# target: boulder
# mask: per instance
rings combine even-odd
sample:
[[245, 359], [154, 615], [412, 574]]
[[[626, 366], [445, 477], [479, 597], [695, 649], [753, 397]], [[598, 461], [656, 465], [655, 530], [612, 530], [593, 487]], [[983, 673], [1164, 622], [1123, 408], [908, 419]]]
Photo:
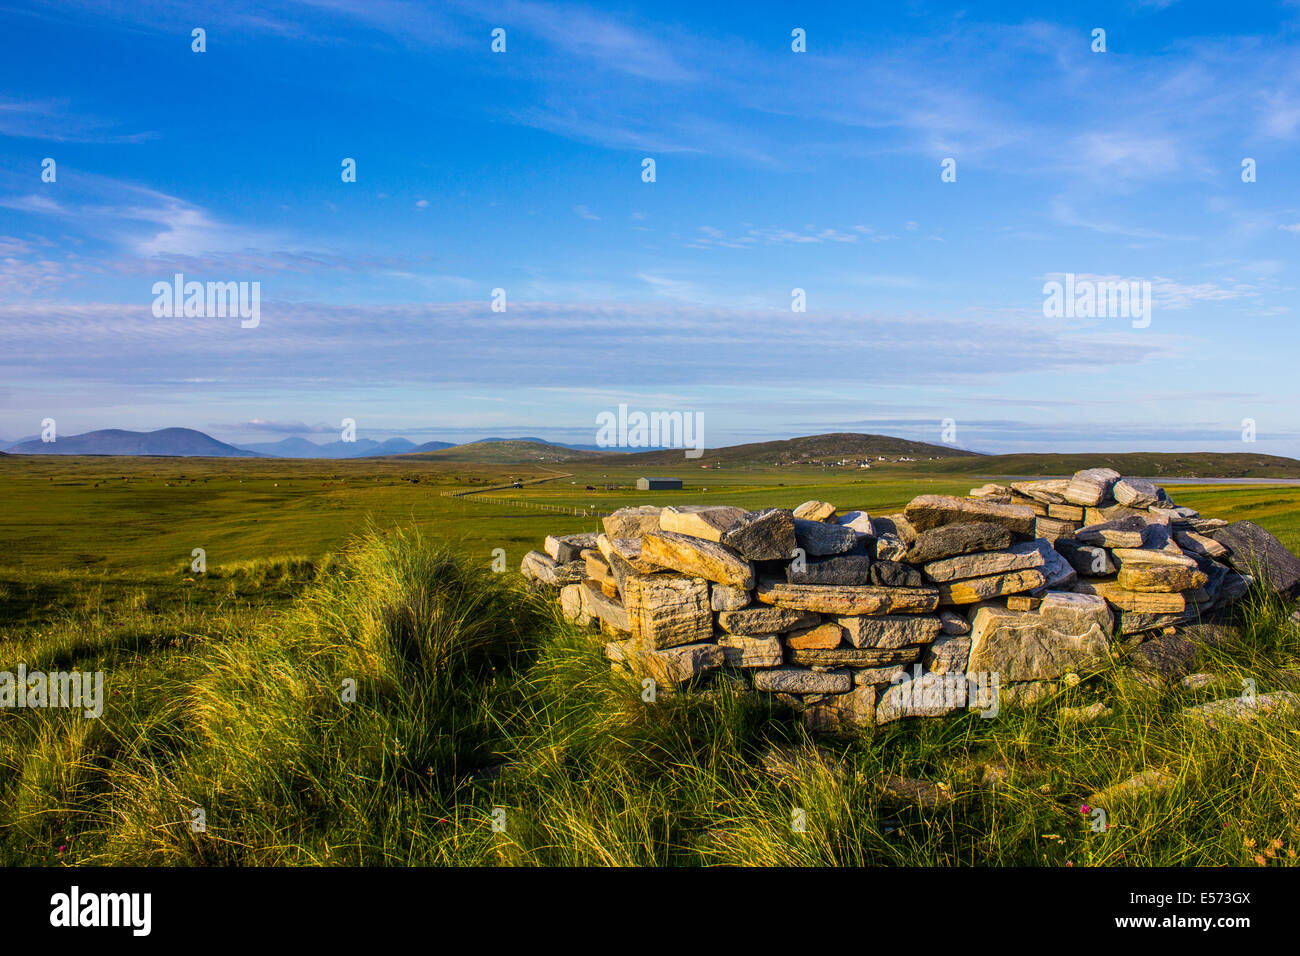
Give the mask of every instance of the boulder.
[[875, 537], [875, 530], [870, 517], [867, 512], [854, 510], [839, 516], [837, 521], [839, 525], [853, 529], [861, 537]]
[[788, 559], [792, 557], [796, 544], [794, 520], [790, 510], [770, 508], [759, 511], [746, 513], [721, 535], [719, 543], [739, 553], [745, 558], [752, 561]]
[[1035, 567], [991, 576], [951, 582], [939, 583], [938, 590], [940, 604], [961, 605], [977, 603], [1001, 596], [1033, 590], [1044, 585], [1047, 579], [1043, 572]]
[[922, 661], [927, 671], [942, 674], [964, 674], [967, 669], [972, 639], [968, 636], [961, 636], [941, 634], [923, 652]]
[[884, 649], [841, 647], [829, 649], [812, 648], [806, 649], [787, 649], [787, 663], [810, 667], [835, 668], [873, 668], [896, 664], [907, 664], [919, 659], [921, 648], [909, 646], [897, 649]]
[[816, 649], [826, 649], [838, 647], [841, 643], [844, 636], [844, 629], [838, 624], [831, 621], [814, 626], [793, 631], [786, 635], [784, 641], [785, 647], [793, 650]]
[[659, 528], [664, 531], [688, 535], [714, 542], [718, 542], [724, 532], [733, 526], [746, 513], [743, 509], [733, 506], [702, 506], [685, 505], [664, 508], [659, 515]]
[[928, 578], [939, 583], [1004, 574], [1008, 572], [1045, 566], [1050, 547], [1046, 541], [1037, 540], [1015, 544], [1004, 550], [962, 554], [925, 564], [923, 570]]
[[712, 610], [716, 612], [742, 609], [750, 605], [752, 601], [752, 594], [750, 590], [713, 582], [710, 586], [710, 605]]
[[1045, 504], [1066, 504], [1065, 492], [1070, 482], [1066, 479], [1048, 479], [1044, 480], [1017, 482], [1012, 482], [1010, 487], [1015, 492]]
[[1046, 595], [1038, 612], [1017, 612], [991, 606], [982, 607], [976, 614], [972, 626], [968, 672], [998, 673], [1002, 682], [1055, 680], [1067, 673], [1100, 668], [1108, 659], [1113, 616], [1103, 599], [1071, 593], [1054, 592]]
[[755, 688], [763, 691], [796, 694], [841, 694], [849, 692], [853, 686], [852, 678], [848, 671], [817, 672], [797, 667], [778, 667], [774, 668], [757, 670], [753, 676]]
[[646, 674], [663, 683], [675, 684], [684, 682], [722, 666], [724, 662], [724, 651], [715, 643], [676, 646], [642, 654], [638, 661]]
[[567, 619], [581, 626], [587, 626], [592, 620], [583, 607], [582, 588], [580, 584], [567, 585], [560, 589], [559, 600], [562, 615]]
[[989, 522], [998, 524], [1017, 534], [1032, 534], [1036, 515], [1033, 509], [1025, 506], [997, 504], [978, 499], [969, 499], [943, 495], [923, 495], [915, 498], [905, 507], [905, 516], [918, 533], [945, 525], [976, 522]]
[[1135, 591], [1120, 587], [1116, 581], [1103, 579], [1081, 579], [1073, 586], [1076, 593], [1098, 596], [1102, 597], [1118, 610], [1140, 614], [1182, 614], [1195, 608], [1196, 592], [1149, 592]]
[[547, 536], [544, 540], [544, 552], [558, 563], [562, 564], [578, 560], [583, 549], [596, 549], [597, 533], [581, 533], [577, 534], [554, 536]]
[[1076, 539], [1058, 539], [1053, 544], [1054, 549], [1066, 559], [1079, 575], [1101, 577], [1115, 574], [1117, 569], [1109, 551], [1099, 546], [1082, 544]]
[[1171, 775], [1159, 770], [1147, 770], [1139, 773], [1119, 783], [1092, 794], [1088, 799], [1089, 804], [1110, 810], [1119, 805], [1143, 797], [1162, 794], [1173, 789], [1177, 781]]
[[566, 585], [580, 583], [586, 576], [585, 561], [578, 560], [561, 564], [542, 551], [529, 551], [522, 559], [520, 569], [522, 574], [526, 579], [554, 587], [562, 587]]
[[658, 649], [708, 641], [713, 635], [713, 615], [710, 607], [708, 582], [702, 579], [657, 574], [653, 575], [633, 575], [625, 578], [624, 603], [628, 618], [628, 628], [634, 640], [647, 649]]
[[1112, 486], [1112, 495], [1119, 504], [1139, 509], [1145, 509], [1161, 501], [1161, 490], [1153, 482], [1139, 478], [1123, 477]]
[[661, 508], [654, 506], [639, 506], [620, 509], [602, 519], [602, 524], [606, 535], [611, 539], [626, 538], [639, 538], [646, 534], [659, 529], [659, 524]]
[[851, 733], [875, 724], [876, 689], [871, 686], [856, 686], [844, 694], [830, 694], [805, 709], [803, 719], [806, 726], [814, 732], [839, 733]]
[[963, 675], [931, 673], [922, 673], [908, 680], [893, 684], [879, 696], [876, 711], [876, 723], [881, 724], [909, 716], [935, 717], [966, 709], [969, 703], [968, 686]]
[[718, 626], [727, 633], [748, 636], [777, 634], [820, 624], [820, 616], [805, 610], [776, 607], [754, 607], [737, 610], [719, 612], [717, 620]]
[[753, 567], [748, 561], [722, 545], [685, 534], [662, 531], [645, 535], [642, 540], [642, 558], [687, 575], [748, 590], [755, 584]]
[[1142, 548], [1150, 541], [1155, 533], [1151, 522], [1142, 516], [1132, 515], [1127, 517], [1115, 518], [1101, 523], [1087, 525], [1079, 529], [1074, 536], [1076, 541], [1082, 544], [1114, 548]]
[[941, 629], [941, 623], [938, 617], [927, 615], [887, 615], [883, 616], [845, 616], [836, 618], [836, 624], [843, 629], [844, 636], [851, 645], [858, 648], [870, 648], [893, 649], [911, 645], [927, 644], [935, 640]]
[[995, 551], [1007, 548], [1011, 543], [1011, 532], [1003, 525], [991, 522], [973, 522], [943, 525], [920, 533], [907, 550], [905, 560], [913, 564], [924, 564], [972, 552]]
[[875, 556], [878, 561], [903, 561], [908, 553], [908, 546], [900, 537], [893, 533], [882, 533], [875, 541]]
[[780, 666], [783, 661], [784, 649], [779, 639], [775, 636], [753, 637], [724, 634], [718, 637], [717, 643], [723, 654], [724, 662], [727, 666], [743, 668], [766, 668]]
[[846, 585], [863, 585], [869, 582], [872, 570], [870, 558], [866, 555], [854, 554], [843, 554], [817, 559], [809, 559], [802, 563], [802, 569], [797, 569], [794, 563], [786, 567], [786, 581], [793, 584]]
[[795, 517], [793, 521], [796, 542], [796, 546], [803, 549], [808, 556], [818, 556], [840, 554], [852, 551], [858, 543], [859, 535], [852, 528]]
[[1228, 564], [1238, 573], [1259, 578], [1265, 585], [1293, 599], [1300, 593], [1300, 559], [1283, 545], [1276, 537], [1255, 523], [1247, 521], [1238, 521], [1226, 526], [1206, 531], [1206, 535], [1229, 549]]
[[586, 580], [579, 585], [583, 612], [591, 618], [598, 619], [611, 630], [622, 632], [630, 632], [629, 616], [622, 603], [604, 593], [598, 582]]
[[1175, 634], [1157, 637], [1141, 644], [1132, 652], [1131, 663], [1135, 668], [1155, 672], [1167, 680], [1173, 680], [1181, 678], [1190, 672], [1197, 653], [1195, 644], [1186, 638]]
[[1070, 503], [1086, 506], [1097, 506], [1110, 497], [1113, 486], [1121, 477], [1119, 473], [1109, 468], [1091, 468], [1076, 472], [1065, 487], [1063, 497]]
[[1289, 691], [1276, 691], [1272, 693], [1229, 698], [1189, 707], [1181, 711], [1186, 718], [1201, 722], [1214, 729], [1220, 729], [1231, 722], [1258, 723], [1261, 717], [1292, 715], [1300, 709], [1300, 695]]
[[793, 516], [797, 519], [805, 519], [813, 521], [824, 522], [832, 520], [836, 513], [835, 507], [827, 502], [815, 500], [808, 500], [793, 509]]
[[903, 587], [918, 588], [925, 586], [925, 581], [920, 571], [908, 564], [885, 560], [878, 560], [869, 568], [869, 583], [884, 587]]
[[1149, 592], [1178, 592], [1194, 590], [1203, 586], [1207, 583], [1209, 577], [1194, 566], [1190, 567], [1170, 564], [1146, 563], [1131, 563], [1127, 562], [1121, 565], [1117, 580], [1118, 587], [1132, 591]]
[[966, 617], [962, 614], [949, 609], [941, 609], [938, 614], [941, 624], [941, 629], [944, 634], [958, 636], [968, 635], [971, 629], [970, 624]]

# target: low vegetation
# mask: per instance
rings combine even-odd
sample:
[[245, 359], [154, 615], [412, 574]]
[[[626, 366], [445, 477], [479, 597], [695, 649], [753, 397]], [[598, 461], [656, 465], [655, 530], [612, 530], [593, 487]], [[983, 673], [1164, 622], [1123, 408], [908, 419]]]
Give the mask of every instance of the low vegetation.
[[[0, 669], [103, 670], [107, 689], [104, 717], [94, 721], [57, 709], [0, 713], [0, 864], [543, 864], [1275, 865], [1294, 862], [1300, 839], [1300, 766], [1296, 717], [1210, 730], [1181, 716], [1181, 707], [1227, 694], [1208, 690], [1153, 693], [1124, 678], [1124, 659], [1030, 712], [904, 720], [851, 740], [811, 739], [790, 711], [718, 684], [645, 702], [639, 682], [608, 667], [596, 632], [573, 628], [518, 581], [414, 531], [371, 530], [329, 562], [301, 560], [236, 567], [187, 586], [180, 571], [170, 591], [72, 579], [5, 584]], [[1249, 677], [1263, 693], [1281, 686], [1300, 659], [1300, 635], [1284, 602], [1262, 591], [1251, 595], [1221, 646], [1201, 648], [1200, 668], [1222, 675], [1231, 694]], [[1087, 809], [1088, 794], [1145, 770], [1161, 770], [1175, 785], [1114, 810], [1099, 833]], [[889, 774], [944, 784], [945, 798], [927, 808], [897, 797], [880, 784]], [[1059, 709], [1101, 700], [1113, 713], [1091, 723], [1066, 723]]]

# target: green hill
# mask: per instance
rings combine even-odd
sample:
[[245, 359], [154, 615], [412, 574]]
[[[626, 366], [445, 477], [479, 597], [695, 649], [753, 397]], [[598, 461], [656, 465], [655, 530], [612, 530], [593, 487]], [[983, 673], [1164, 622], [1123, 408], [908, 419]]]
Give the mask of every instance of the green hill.
[[1012, 454], [948, 459], [941, 462], [919, 462], [908, 469], [925, 473], [964, 474], [988, 476], [1065, 476], [1088, 467], [1110, 467], [1122, 474], [1155, 478], [1300, 478], [1300, 461], [1284, 457], [1251, 453], [1093, 453], [1073, 454]]
[[[881, 455], [892, 460], [905, 456], [921, 462], [930, 458], [983, 457], [969, 450], [908, 440], [889, 436], [857, 433], [829, 433], [820, 435], [707, 449], [699, 459], [690, 459], [691, 464], [769, 465], [786, 464], [802, 461], [877, 460]], [[683, 449], [669, 449], [604, 456], [604, 461], [609, 464], [647, 466], [680, 464], [684, 459]]]

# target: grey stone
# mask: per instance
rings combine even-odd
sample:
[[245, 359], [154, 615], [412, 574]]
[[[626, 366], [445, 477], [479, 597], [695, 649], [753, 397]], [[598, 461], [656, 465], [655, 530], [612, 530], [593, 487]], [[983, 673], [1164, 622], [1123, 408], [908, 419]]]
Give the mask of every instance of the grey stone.
[[945, 635], [939, 636], [924, 650], [922, 660], [927, 670], [934, 673], [945, 674], [966, 673], [972, 640], [969, 636]]
[[1075, 540], [1082, 544], [1114, 548], [1142, 548], [1155, 534], [1152, 523], [1139, 516], [1128, 516], [1082, 527], [1075, 535]]
[[794, 521], [792, 514], [788, 509], [769, 508], [761, 511], [747, 513], [721, 535], [720, 543], [738, 552], [751, 561], [788, 559], [792, 557], [796, 544]]
[[756, 670], [753, 676], [754, 685], [758, 690], [796, 694], [839, 694], [846, 693], [852, 689], [852, 676], [846, 671], [837, 671], [826, 673], [818, 673], [799, 667], [780, 667], [766, 670]]
[[802, 548], [808, 556], [818, 556], [840, 554], [852, 551], [858, 542], [858, 535], [853, 529], [843, 526], [805, 519], [795, 518], [794, 523], [795, 538], [797, 547]]
[[744, 668], [763, 668], [780, 666], [783, 661], [784, 650], [778, 637], [747, 637], [725, 634], [719, 636], [717, 642], [723, 653], [724, 663], [728, 666]]
[[935, 640], [941, 628], [941, 622], [937, 617], [926, 615], [887, 615], [883, 616], [845, 616], [836, 618], [836, 623], [843, 628], [848, 642], [856, 648], [894, 649], [914, 644], [927, 644]]
[[1131, 662], [1134, 667], [1158, 673], [1167, 680], [1178, 679], [1190, 672], [1196, 656], [1196, 647], [1193, 642], [1179, 635], [1159, 636], [1141, 644], [1133, 651]]
[[736, 610], [747, 607], [752, 601], [752, 592], [742, 588], [712, 582], [710, 586], [710, 606], [713, 611], [719, 611]]
[[1238, 521], [1224, 527], [1210, 530], [1205, 534], [1229, 549], [1228, 563], [1238, 574], [1256, 576], [1266, 585], [1288, 597], [1295, 597], [1300, 591], [1300, 559], [1290, 551], [1273, 535], [1255, 523], [1247, 521]]
[[920, 657], [920, 647], [907, 646], [899, 649], [881, 649], [842, 647], [831, 649], [800, 649], [787, 651], [787, 661], [791, 664], [807, 667], [819, 666], [836, 668], [881, 667], [886, 665], [911, 663]]
[[1102, 807], [1108, 810], [1126, 802], [1148, 796], [1162, 794], [1173, 789], [1177, 781], [1171, 775], [1159, 770], [1148, 770], [1137, 774], [1119, 783], [1092, 794], [1088, 799], [1089, 804]]
[[918, 533], [943, 525], [976, 522], [990, 522], [1000, 524], [1017, 534], [1032, 534], [1036, 513], [1028, 506], [995, 504], [979, 499], [970, 499], [944, 495], [923, 495], [915, 498], [906, 506], [905, 515]]
[[634, 640], [649, 650], [708, 641], [713, 635], [713, 617], [709, 602], [709, 585], [704, 579], [655, 574], [630, 576], [625, 580], [624, 603], [628, 617], [629, 630]]
[[1006, 573], [1025, 569], [1040, 568], [1046, 564], [1048, 551], [1052, 550], [1045, 541], [1037, 540], [1019, 543], [1001, 551], [968, 553], [928, 563], [924, 567], [925, 575], [934, 581], [944, 583]]
[[854, 554], [841, 554], [819, 559], [809, 559], [804, 562], [802, 570], [797, 570], [794, 563], [786, 567], [786, 579], [789, 584], [863, 585], [869, 582], [872, 570], [870, 558], [866, 555]]
[[1158, 503], [1161, 499], [1160, 488], [1147, 479], [1125, 477], [1115, 483], [1112, 489], [1112, 494], [1117, 502], [1130, 507], [1144, 509]]
[[1121, 477], [1118, 472], [1108, 468], [1091, 468], [1076, 472], [1069, 481], [1063, 493], [1064, 498], [1070, 503], [1087, 506], [1097, 506], [1110, 497], [1113, 486]]
[[1067, 673], [1098, 668], [1108, 660], [1113, 619], [1105, 601], [1101, 598], [1071, 593], [1052, 592], [1048, 594], [1037, 612], [1019, 612], [988, 606], [980, 608], [973, 621], [968, 671], [998, 673], [1002, 682], [1054, 680]]
[[1054, 543], [1055, 550], [1065, 558], [1079, 575], [1095, 577], [1103, 577], [1116, 574], [1117, 568], [1108, 551], [1104, 547], [1082, 544], [1076, 539], [1057, 539]]
[[870, 568], [869, 581], [874, 585], [890, 587], [906, 587], [917, 588], [925, 586], [925, 582], [920, 571], [905, 563], [885, 560], [877, 560]]
[[913, 564], [924, 564], [973, 552], [1002, 550], [1011, 545], [1011, 533], [1005, 526], [996, 523], [975, 521], [967, 523], [943, 525], [920, 533], [908, 549], [905, 560]]
[[1218, 729], [1232, 722], [1258, 723], [1261, 717], [1280, 716], [1294, 714], [1300, 707], [1300, 695], [1289, 691], [1276, 691], [1272, 693], [1229, 698], [1198, 705], [1184, 709], [1182, 713], [1185, 717], [1202, 722], [1212, 728]]
[[665, 507], [660, 514], [659, 528], [664, 531], [688, 535], [717, 543], [724, 532], [734, 525], [746, 512], [739, 507], [723, 505], [706, 506], [694, 505]]
[[744, 636], [765, 636], [817, 625], [821, 619], [817, 614], [797, 609], [767, 606], [760, 606], [731, 611], [719, 612], [717, 621], [718, 626], [728, 633]]
[[878, 537], [875, 544], [875, 557], [881, 561], [902, 561], [908, 553], [908, 547], [900, 537], [892, 533], [885, 533]]

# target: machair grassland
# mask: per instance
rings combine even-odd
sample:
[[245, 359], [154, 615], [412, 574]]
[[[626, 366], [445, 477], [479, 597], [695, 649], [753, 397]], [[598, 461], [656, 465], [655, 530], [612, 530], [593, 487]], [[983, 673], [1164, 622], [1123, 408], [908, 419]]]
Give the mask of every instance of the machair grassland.
[[[1124, 658], [1033, 711], [896, 722], [857, 739], [811, 738], [789, 710], [747, 696], [678, 694], [643, 703], [639, 682], [609, 670], [598, 635], [560, 621], [551, 604], [525, 593], [515, 569], [547, 533], [598, 529], [598, 518], [540, 510], [541, 506], [599, 511], [645, 502], [791, 506], [812, 497], [881, 514], [923, 492], [964, 494], [977, 480], [928, 468], [875, 470], [739, 467], [719, 471], [655, 469], [687, 478], [682, 492], [636, 493], [637, 470], [604, 465], [505, 465], [405, 460], [326, 461], [6, 458], [0, 460], [0, 669], [104, 671], [107, 693], [102, 719], [56, 710], [0, 711], [0, 864], [775, 865], [1291, 865], [1300, 851], [1300, 722], [1293, 717], [1212, 731], [1179, 716], [1182, 707], [1224, 695], [1210, 691], [1149, 693], [1124, 678]], [[1232, 688], [1252, 678], [1262, 693], [1284, 686], [1300, 659], [1300, 634], [1284, 602], [1262, 591], [1251, 594], [1222, 647], [1202, 649], [1197, 669], [1218, 672]], [[1300, 487], [1170, 484], [1174, 499], [1216, 517], [1254, 519], [1300, 551]], [[1089, 793], [1150, 768], [1172, 775], [1175, 788], [1114, 810], [1103, 833], [1083, 810]], [[894, 802], [877, 784], [885, 773], [946, 783], [952, 801], [931, 809]], [[1059, 709], [1104, 699], [1114, 713], [1091, 724], [1064, 723]], [[781, 778], [764, 771], [763, 753], [771, 746], [794, 748], [795, 764]], [[504, 486], [482, 494], [518, 505], [445, 495]], [[191, 571], [192, 549], [206, 550], [207, 573]], [[504, 549], [510, 572], [492, 572], [496, 548]], [[983, 785], [990, 764], [1004, 775], [997, 789]], [[793, 810], [803, 810], [806, 832], [791, 829]], [[195, 808], [203, 811], [205, 831], [191, 827]], [[356, 701], [340, 698], [352, 680]]]

